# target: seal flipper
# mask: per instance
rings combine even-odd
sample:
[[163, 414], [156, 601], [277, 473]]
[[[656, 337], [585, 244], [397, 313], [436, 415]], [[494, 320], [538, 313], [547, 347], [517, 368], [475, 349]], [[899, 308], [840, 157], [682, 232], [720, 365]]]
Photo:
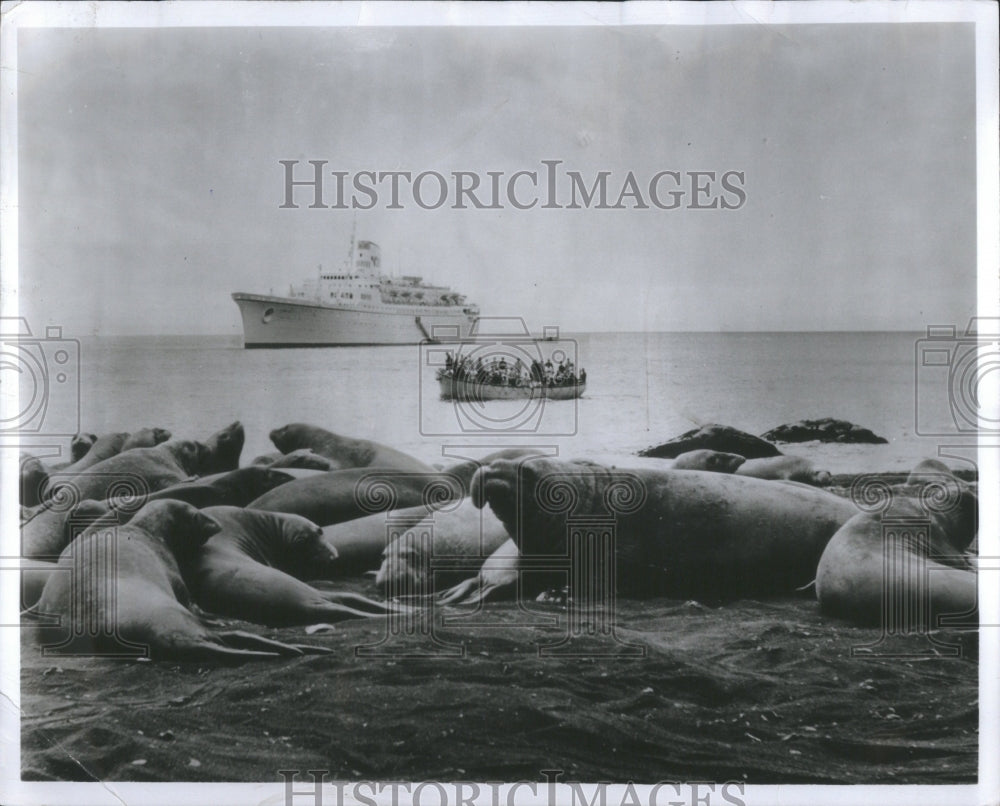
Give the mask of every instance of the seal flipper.
[[325, 654], [331, 652], [328, 649], [316, 646], [287, 644], [244, 631], [238, 630], [224, 631], [212, 634], [227, 646], [239, 649], [244, 648], [251, 648], [259, 650], [272, 656], [280, 655], [285, 656], [299, 656], [307, 653], [316, 654]]

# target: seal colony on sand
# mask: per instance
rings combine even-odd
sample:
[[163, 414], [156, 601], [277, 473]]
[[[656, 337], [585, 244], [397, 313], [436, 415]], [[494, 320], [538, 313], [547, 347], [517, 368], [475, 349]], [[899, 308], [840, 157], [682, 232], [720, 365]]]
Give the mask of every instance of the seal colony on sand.
[[[119, 636], [150, 646], [154, 657], [268, 657], [301, 651], [246, 633], [214, 633], [191, 608], [271, 626], [382, 616], [405, 611], [398, 606], [331, 589], [329, 580], [370, 573], [392, 598], [436, 594], [440, 604], [479, 603], [494, 595], [562, 586], [577, 556], [587, 561], [573, 572], [594, 591], [607, 583], [614, 567], [615, 596], [721, 600], [795, 593], [814, 582], [822, 612], [868, 625], [881, 618], [885, 585], [913, 593], [917, 584], [907, 573], [915, 562], [932, 571], [926, 597], [934, 614], [975, 614], [976, 572], [968, 547], [975, 545], [977, 501], [974, 492], [937, 459], [919, 463], [904, 484], [844, 497], [816, 488], [830, 480], [805, 457], [774, 455], [746, 458], [743, 453], [777, 451], [771, 444], [725, 426], [707, 426], [671, 442], [674, 463], [642, 461], [628, 469], [548, 458], [531, 448], [510, 448], [439, 471], [385, 445], [340, 436], [314, 426], [294, 423], [271, 432], [281, 452], [240, 468], [244, 430], [238, 421], [201, 441], [166, 438], [162, 429], [79, 438], [77, 467], [54, 472], [35, 459], [22, 462], [22, 494], [30, 501], [32, 479], [48, 478], [51, 497], [22, 512], [22, 602], [36, 613], [60, 615], [72, 638], [67, 647], [106, 652], [115, 641], [114, 630], [85, 640], [79, 618], [114, 619], [100, 598], [109, 545], [122, 564]], [[886, 544], [886, 530], [897, 522], [913, 523], [924, 514], [925, 531]], [[81, 470], [78, 462], [105, 456]]]
[[244, 438], [243, 426], [237, 422], [214, 434], [203, 443], [187, 440], [171, 440], [152, 447], [131, 449], [117, 454], [59, 482], [51, 498], [42, 504], [40, 509], [22, 524], [22, 556], [41, 559], [58, 556], [67, 543], [66, 530], [69, 511], [80, 501], [88, 499], [102, 500], [109, 496], [126, 496], [142, 500], [145, 495], [195, 477], [237, 468]]
[[[284, 644], [242, 631], [217, 632], [207, 628], [189, 608], [192, 600], [177, 563], [186, 561], [212, 535], [220, 531], [220, 524], [190, 505], [173, 501], [159, 501], [146, 505], [130, 523], [109, 536], [100, 531], [87, 531], [59, 556], [59, 570], [48, 579], [34, 613], [39, 616], [58, 616], [69, 635], [59, 649], [126, 657], [147, 655], [156, 659], [251, 659], [327, 651], [320, 648]], [[115, 558], [115, 596], [109, 597], [108, 557]]]

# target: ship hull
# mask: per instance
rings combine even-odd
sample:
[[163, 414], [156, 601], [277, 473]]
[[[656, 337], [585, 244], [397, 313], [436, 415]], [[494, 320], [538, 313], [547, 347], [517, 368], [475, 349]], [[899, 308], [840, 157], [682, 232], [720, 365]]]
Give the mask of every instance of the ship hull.
[[457, 341], [468, 338], [476, 318], [457, 308], [406, 305], [392, 306], [393, 310], [385, 310], [389, 306], [352, 307], [325, 306], [296, 299], [266, 295], [234, 293], [233, 298], [240, 310], [244, 333], [244, 347], [249, 348], [303, 347], [417, 344], [426, 341]]
[[495, 385], [465, 380], [456, 380], [450, 377], [440, 377], [439, 381], [442, 400], [454, 400], [473, 403], [491, 400], [517, 400], [543, 398], [553, 400], [564, 400], [578, 398], [585, 392], [586, 383], [555, 386], [520, 386], [516, 387]]

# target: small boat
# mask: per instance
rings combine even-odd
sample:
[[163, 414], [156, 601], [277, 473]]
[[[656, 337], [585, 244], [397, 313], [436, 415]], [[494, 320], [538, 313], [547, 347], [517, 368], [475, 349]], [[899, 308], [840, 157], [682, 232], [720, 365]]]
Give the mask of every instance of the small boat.
[[586, 388], [586, 382], [579, 382], [561, 385], [547, 385], [536, 382], [515, 386], [495, 384], [468, 379], [458, 379], [447, 373], [439, 373], [437, 377], [440, 385], [442, 400], [454, 400], [473, 403], [491, 400], [514, 400], [537, 399], [566, 400], [578, 398], [583, 394]]

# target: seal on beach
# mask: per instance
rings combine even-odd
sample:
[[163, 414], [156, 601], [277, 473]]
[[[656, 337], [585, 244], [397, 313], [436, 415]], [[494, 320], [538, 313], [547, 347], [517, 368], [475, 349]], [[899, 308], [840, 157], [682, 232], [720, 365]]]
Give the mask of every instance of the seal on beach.
[[923, 464], [923, 477], [931, 469], [938, 477], [919, 484], [892, 487], [876, 477], [857, 479], [851, 494], [864, 510], [847, 521], [830, 540], [817, 566], [816, 592], [822, 612], [866, 625], [900, 626], [892, 622], [905, 618], [905, 629], [933, 629], [941, 616], [977, 621], [977, 573], [967, 551], [977, 534], [977, 497], [948, 470], [943, 474], [935, 464]]
[[213, 435], [204, 443], [186, 440], [170, 440], [153, 447], [132, 449], [118, 454], [64, 480], [60, 474], [49, 474], [55, 488], [53, 494], [36, 513], [22, 524], [22, 556], [40, 559], [57, 557], [65, 545], [66, 520], [77, 503], [86, 499], [103, 500], [107, 497], [131, 498], [141, 503], [146, 495], [201, 475], [235, 469], [243, 439], [243, 428], [238, 422]]
[[198, 604], [209, 612], [272, 626], [306, 624], [380, 615], [391, 612], [387, 606], [356, 594], [322, 592], [299, 580], [306, 577], [321, 579], [328, 576], [327, 569], [336, 559], [336, 554], [322, 541], [322, 529], [306, 519], [295, 515], [271, 513], [233, 507], [211, 507], [202, 511], [219, 524], [221, 529], [211, 536], [189, 563], [181, 564], [181, 570]]
[[332, 461], [335, 469], [375, 467], [411, 472], [432, 472], [433, 468], [411, 456], [388, 446], [372, 441], [341, 436], [319, 427], [300, 423], [294, 423], [272, 430], [269, 436], [274, 445], [285, 455], [299, 449], [307, 448]]
[[385, 586], [386, 596], [431, 594], [433, 587], [453, 584], [478, 573], [484, 561], [510, 539], [503, 524], [489, 511], [478, 508], [467, 498], [454, 508], [426, 514], [389, 544], [385, 545], [385, 528], [383, 524], [383, 558], [375, 579], [376, 585]]
[[443, 468], [446, 472], [459, 478], [468, 490], [472, 478], [480, 467], [499, 459], [515, 460], [533, 456], [543, 455], [537, 449], [529, 448], [507, 448], [489, 454], [478, 460], [462, 460]]
[[258, 497], [280, 485], [292, 481], [295, 477], [283, 471], [261, 466], [248, 466], [228, 472], [199, 478], [191, 482], [183, 482], [146, 495], [140, 503], [128, 495], [122, 501], [115, 498], [103, 501], [86, 500], [71, 511], [70, 520], [77, 524], [88, 525], [98, 524], [105, 526], [120, 525], [128, 522], [141, 503], [169, 499], [189, 503], [199, 509], [216, 506], [244, 507]]
[[75, 435], [71, 441], [70, 450], [70, 463], [77, 462], [85, 456], [96, 442], [98, 438], [95, 434], [82, 432]]
[[832, 535], [859, 510], [850, 501], [805, 485], [775, 484], [756, 479], [708, 472], [638, 469], [619, 471], [591, 463], [530, 459], [519, 466], [501, 460], [481, 469], [472, 483], [473, 502], [478, 506], [489, 505], [518, 545], [523, 559], [536, 555], [566, 556], [570, 548], [569, 529], [582, 529], [600, 537], [601, 527], [585, 525], [589, 520], [613, 518], [614, 527], [596, 557], [586, 558], [592, 575], [611, 559], [600, 552], [614, 552], [618, 595], [724, 599], [795, 591], [814, 579], [818, 560]]
[[768, 480], [784, 480], [800, 482], [814, 486], [829, 486], [833, 477], [827, 470], [817, 470], [812, 462], [804, 457], [784, 455], [786, 456], [763, 458], [748, 460], [735, 470], [735, 474]]
[[746, 462], [745, 457], [737, 454], [705, 449], [701, 449], [680, 454], [674, 461], [673, 470], [699, 470], [723, 473], [733, 473]]
[[666, 442], [639, 452], [640, 456], [667, 458], [675, 458], [683, 453], [700, 449], [705, 449], [736, 454], [749, 459], [781, 455], [781, 451], [773, 444], [761, 438], [728, 426], [716, 424], [709, 424], [684, 433]]
[[156, 446], [170, 439], [172, 433], [162, 428], [144, 428], [134, 432], [118, 432], [106, 434], [96, 438], [87, 450], [71, 464], [61, 469], [59, 478], [67, 478], [127, 450]]
[[285, 454], [279, 452], [258, 456], [253, 459], [252, 464], [270, 467], [275, 469], [286, 468], [297, 468], [314, 469], [324, 471], [330, 471], [338, 468], [333, 461], [316, 453], [309, 448], [295, 450]]
[[[146, 505], [129, 524], [108, 535], [101, 531], [88, 530], [63, 552], [58, 563], [63, 569], [50, 575], [32, 615], [60, 617], [62, 630], [69, 629], [69, 637], [60, 649], [83, 654], [145, 654], [154, 659], [205, 659], [242, 660], [302, 654], [304, 647], [284, 644], [242, 631], [216, 632], [205, 626], [189, 608], [191, 600], [177, 561], [187, 562], [210, 536], [220, 531], [220, 524], [188, 504], [174, 501], [159, 501]], [[108, 562], [114, 560], [114, 575], [108, 575]], [[113, 584], [114, 596], [108, 596]]]
[[248, 508], [301, 515], [322, 526], [340, 523], [377, 512], [457, 499], [465, 496], [466, 491], [458, 478], [447, 473], [435, 471], [419, 472], [406, 472], [390, 469], [364, 467], [332, 471], [297, 479], [274, 489], [248, 504]]
[[44, 501], [44, 492], [48, 484], [49, 476], [49, 470], [41, 460], [34, 456], [22, 454], [20, 458], [20, 470], [19, 493], [20, 504], [25, 507], [35, 507]]

